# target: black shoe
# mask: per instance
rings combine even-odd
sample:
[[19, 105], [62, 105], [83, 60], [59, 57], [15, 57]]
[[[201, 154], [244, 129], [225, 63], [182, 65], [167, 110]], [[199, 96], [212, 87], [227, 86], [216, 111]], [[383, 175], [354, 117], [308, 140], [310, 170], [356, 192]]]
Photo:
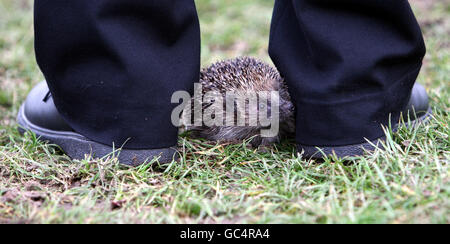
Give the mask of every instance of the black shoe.
[[[363, 155], [365, 151], [371, 151], [375, 150], [381, 141], [385, 140], [385, 138], [381, 138], [370, 142], [360, 144], [344, 146], [328, 147], [315, 147], [298, 144], [297, 146], [299, 153], [303, 152], [303, 158], [313, 158], [317, 159], [322, 158], [326, 155], [335, 155], [340, 158], [351, 156], [358, 156]], [[414, 86], [409, 103], [402, 115], [405, 122], [411, 121], [410, 127], [418, 123], [426, 121], [432, 115], [432, 110], [429, 104], [429, 97], [424, 87], [417, 83]], [[398, 125], [393, 127], [395, 131]]]
[[166, 163], [174, 161], [178, 155], [175, 148], [152, 149], [142, 150], [133, 150], [116, 148], [93, 141], [74, 131], [61, 117], [55, 106], [46, 82], [41, 82], [29, 94], [26, 101], [21, 107], [18, 115], [19, 131], [23, 133], [28, 130], [36, 134], [40, 140], [47, 141], [53, 144], [59, 145], [70, 158], [80, 160], [85, 158], [85, 155], [91, 155], [95, 158], [101, 158], [110, 155], [118, 156], [119, 162], [126, 165], [137, 166], [157, 158], [159, 163]]

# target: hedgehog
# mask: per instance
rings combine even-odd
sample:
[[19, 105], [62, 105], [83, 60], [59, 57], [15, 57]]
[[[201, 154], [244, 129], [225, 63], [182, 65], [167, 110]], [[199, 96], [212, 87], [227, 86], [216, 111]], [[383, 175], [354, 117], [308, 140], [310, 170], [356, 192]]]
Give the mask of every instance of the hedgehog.
[[[190, 106], [186, 107], [183, 113], [183, 120], [185, 124], [185, 129], [195, 138], [203, 138], [209, 141], [232, 142], [249, 141], [251, 146], [256, 147], [262, 146], [266, 147], [278, 142], [283, 138], [291, 138], [295, 131], [294, 112], [294, 107], [286, 84], [277, 69], [262, 61], [251, 57], [240, 57], [233, 59], [220, 61], [202, 70], [200, 74], [200, 89], [192, 99]], [[261, 132], [274, 125], [263, 122], [261, 118], [265, 118], [269, 121], [277, 120], [278, 128], [273, 128], [275, 133], [265, 135]], [[196, 123], [193, 118], [196, 111], [201, 112], [203, 120]], [[212, 114], [205, 121], [205, 114]], [[199, 105], [199, 109], [195, 110], [195, 104]], [[215, 110], [217, 113], [210, 112]]]

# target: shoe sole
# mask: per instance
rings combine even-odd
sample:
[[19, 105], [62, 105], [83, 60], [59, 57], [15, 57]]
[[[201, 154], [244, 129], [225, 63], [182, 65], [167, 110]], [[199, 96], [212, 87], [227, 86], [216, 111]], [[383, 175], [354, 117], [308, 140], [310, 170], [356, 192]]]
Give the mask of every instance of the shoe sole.
[[[325, 155], [329, 155], [331, 156], [335, 155], [339, 158], [342, 158], [352, 156], [356, 156], [363, 155], [367, 151], [373, 151], [378, 148], [381, 142], [385, 141], [385, 137], [365, 143], [352, 145], [333, 147], [316, 147], [297, 144], [298, 152], [303, 152], [303, 157], [306, 158], [317, 159], [324, 158]], [[430, 106], [427, 113], [413, 121], [407, 124], [408, 127], [414, 127], [421, 123], [425, 122], [431, 117], [432, 113], [432, 109]], [[397, 130], [398, 125], [397, 124], [393, 131]]]
[[102, 158], [110, 156], [113, 157], [117, 157], [121, 164], [132, 166], [138, 166], [144, 163], [148, 163], [156, 159], [162, 164], [169, 163], [177, 159], [178, 154], [176, 148], [150, 149], [141, 150], [121, 149], [116, 149], [110, 146], [95, 142], [79, 134], [72, 132], [53, 131], [34, 124], [29, 121], [26, 116], [24, 106], [21, 106], [17, 119], [18, 124], [20, 125], [19, 132], [23, 135], [27, 130], [35, 133], [39, 140], [48, 142], [57, 145], [72, 159], [81, 160], [86, 158], [86, 155], [90, 155], [94, 158]]

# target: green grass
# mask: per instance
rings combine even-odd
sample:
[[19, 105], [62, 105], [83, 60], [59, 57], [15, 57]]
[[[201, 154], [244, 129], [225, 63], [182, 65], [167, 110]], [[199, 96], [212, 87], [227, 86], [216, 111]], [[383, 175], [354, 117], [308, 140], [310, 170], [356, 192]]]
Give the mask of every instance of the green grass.
[[[450, 6], [443, 1], [412, 1], [425, 33], [428, 51], [419, 81], [428, 87], [435, 115], [428, 124], [412, 129], [401, 128], [397, 134], [389, 133], [385, 151], [379, 150], [361, 157], [351, 158], [350, 162], [329, 158], [321, 162], [303, 160], [295, 151], [294, 146], [288, 142], [275, 146], [271, 152], [258, 153], [244, 145], [219, 145], [186, 138], [180, 139], [182, 161], [163, 166], [159, 165], [130, 168], [118, 165], [114, 160], [92, 160], [72, 161], [53, 146], [40, 143], [31, 133], [22, 138], [16, 130], [15, 115], [31, 87], [42, 79], [33, 57], [32, 1], [0, 0], [0, 222], [13, 223], [450, 223], [449, 191], [450, 133], [449, 121], [450, 103]], [[218, 59], [251, 54], [268, 61], [267, 48], [272, 1], [262, 0], [197, 0], [203, 32], [202, 62], [204, 66]]]

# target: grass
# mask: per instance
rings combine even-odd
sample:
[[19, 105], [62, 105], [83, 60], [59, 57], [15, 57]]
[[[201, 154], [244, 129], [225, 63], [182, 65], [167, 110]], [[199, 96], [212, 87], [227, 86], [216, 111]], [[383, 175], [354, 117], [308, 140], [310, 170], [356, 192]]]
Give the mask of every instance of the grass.
[[[387, 132], [386, 151], [380, 150], [345, 161], [329, 157], [322, 162], [301, 159], [290, 142], [286, 142], [265, 153], [257, 153], [245, 144], [233, 145], [214, 144], [181, 137], [182, 161], [163, 166], [157, 164], [131, 168], [120, 166], [112, 159], [72, 161], [61, 153], [57, 147], [41, 143], [32, 135], [20, 136], [16, 130], [15, 115], [31, 87], [42, 79], [33, 57], [32, 1], [0, 0], [0, 100], [0, 222], [11, 223], [450, 223], [449, 180], [450, 142], [449, 114], [450, 110], [450, 18], [450, 6], [443, 1], [411, 1], [418, 15], [426, 37], [428, 52], [419, 81], [429, 89], [435, 117], [427, 124], [411, 129], [402, 127], [398, 133]], [[258, 0], [197, 0], [203, 32], [202, 63], [207, 65], [216, 60], [241, 55], [253, 55], [269, 61], [266, 52], [271, 14], [272, 1]]]

